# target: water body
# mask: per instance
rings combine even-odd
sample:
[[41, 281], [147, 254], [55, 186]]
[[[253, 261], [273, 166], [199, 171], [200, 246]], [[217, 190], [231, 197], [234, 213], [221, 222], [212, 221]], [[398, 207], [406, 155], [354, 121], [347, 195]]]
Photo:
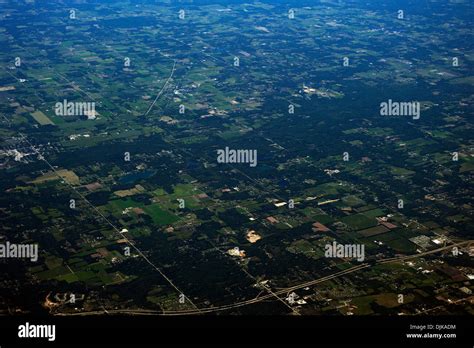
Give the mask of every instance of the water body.
[[145, 179], [146, 179], [152, 176], [156, 173], [156, 171], [148, 170], [149, 171], [136, 172], [125, 175], [121, 177], [118, 181], [121, 184], [134, 184], [139, 181]]

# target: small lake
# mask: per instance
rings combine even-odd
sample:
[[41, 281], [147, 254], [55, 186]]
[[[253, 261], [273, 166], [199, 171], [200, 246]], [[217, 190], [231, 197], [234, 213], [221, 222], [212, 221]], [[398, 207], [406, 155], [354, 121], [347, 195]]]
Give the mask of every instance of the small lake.
[[118, 179], [119, 184], [133, 184], [143, 179], [146, 179], [152, 176], [156, 173], [156, 171], [148, 170], [149, 171], [144, 171], [136, 172], [125, 175]]

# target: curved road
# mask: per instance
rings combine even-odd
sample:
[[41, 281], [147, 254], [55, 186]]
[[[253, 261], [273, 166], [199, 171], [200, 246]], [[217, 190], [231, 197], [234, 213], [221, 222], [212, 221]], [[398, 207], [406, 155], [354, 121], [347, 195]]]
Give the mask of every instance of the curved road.
[[58, 313], [54, 315], [67, 316], [77, 316], [111, 314], [151, 315], [175, 316], [186, 315], [191, 315], [209, 313], [227, 310], [256, 303], [270, 299], [276, 295], [286, 295], [287, 293], [311, 286], [345, 275], [379, 264], [383, 264], [394, 263], [410, 259], [413, 259], [436, 253], [467, 244], [474, 243], [474, 240], [469, 240], [460, 242], [429, 251], [417, 254], [379, 260], [373, 265], [365, 263], [339, 272], [297, 285], [279, 290], [272, 293], [257, 297], [253, 299], [215, 307], [183, 310], [179, 311], [163, 311], [140, 309], [127, 309], [100, 311], [92, 311], [77, 313]]

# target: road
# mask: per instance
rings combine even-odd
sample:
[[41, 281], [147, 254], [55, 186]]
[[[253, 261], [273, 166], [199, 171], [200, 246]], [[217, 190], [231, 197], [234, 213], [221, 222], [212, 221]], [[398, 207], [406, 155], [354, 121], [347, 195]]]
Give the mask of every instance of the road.
[[[170, 316], [191, 315], [218, 312], [249, 305], [271, 299], [276, 296], [284, 296], [290, 292], [313, 286], [329, 280], [353, 273], [367, 268], [371, 268], [379, 264], [388, 264], [417, 258], [437, 253], [451, 249], [454, 247], [461, 247], [469, 244], [474, 243], [474, 239], [461, 242], [455, 243], [432, 250], [421, 253], [393, 258], [382, 259], [377, 261], [372, 265], [366, 263], [343, 270], [330, 275], [289, 287], [245, 301], [230, 304], [226, 305], [207, 308], [192, 309], [177, 311], [163, 311], [140, 309], [130, 309], [108, 310], [108, 314], [120, 314], [143, 315], [159, 315]], [[58, 313], [55, 315], [66, 316], [71, 316], [103, 315], [105, 311], [87, 311], [89, 312], [71, 313]]]

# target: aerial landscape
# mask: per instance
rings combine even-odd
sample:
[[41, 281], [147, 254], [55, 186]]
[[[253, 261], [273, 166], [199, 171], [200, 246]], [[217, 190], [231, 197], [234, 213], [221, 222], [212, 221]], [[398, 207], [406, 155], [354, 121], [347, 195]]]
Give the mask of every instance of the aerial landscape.
[[335, 0], [269, 1], [232, 0], [164, 1], [137, 0], [31, 1], [1, 1], [0, 14], [0, 310], [2, 316], [42, 315], [55, 318], [113, 315], [146, 316], [472, 316], [474, 312], [474, 209], [472, 180], [474, 175], [473, 102], [474, 64], [473, 3], [469, 0], [386, 1]]

